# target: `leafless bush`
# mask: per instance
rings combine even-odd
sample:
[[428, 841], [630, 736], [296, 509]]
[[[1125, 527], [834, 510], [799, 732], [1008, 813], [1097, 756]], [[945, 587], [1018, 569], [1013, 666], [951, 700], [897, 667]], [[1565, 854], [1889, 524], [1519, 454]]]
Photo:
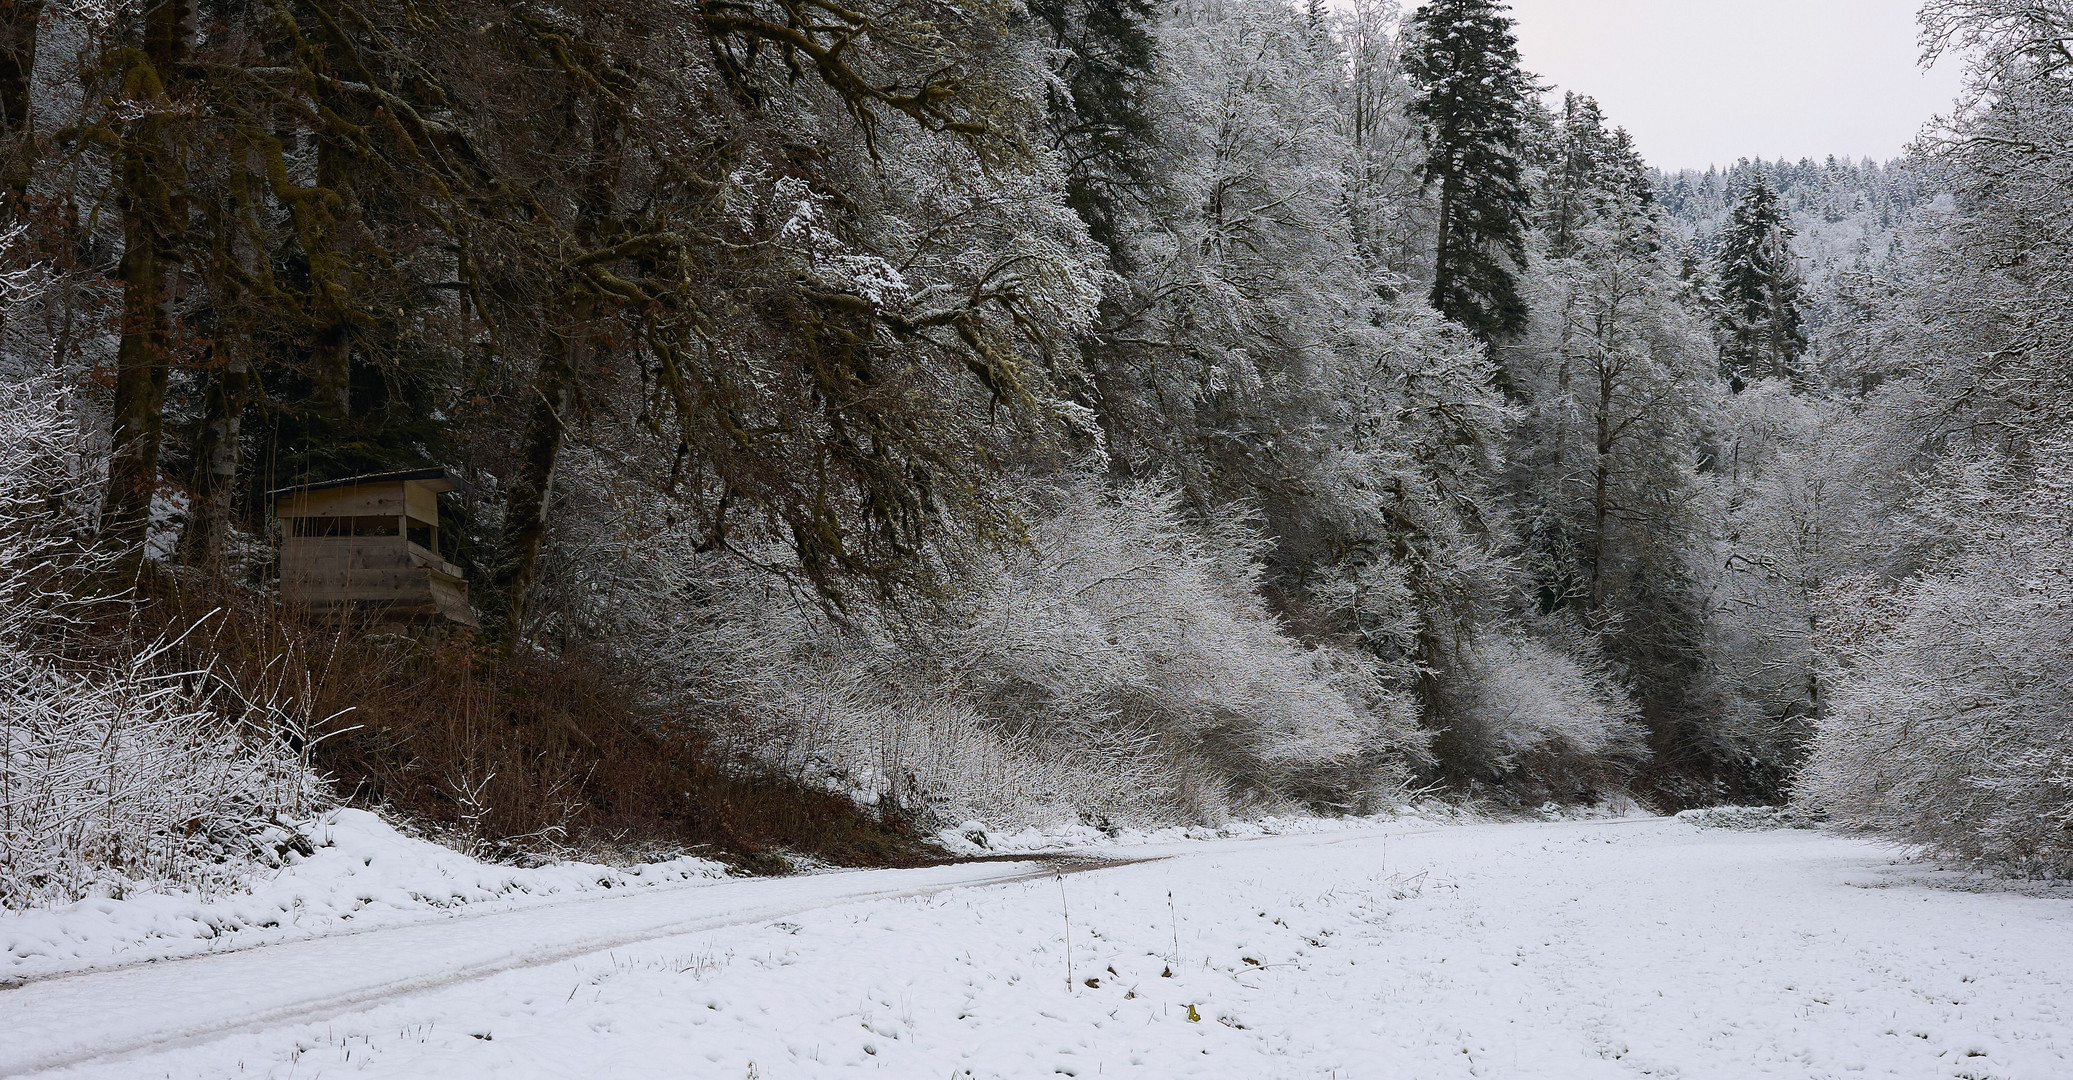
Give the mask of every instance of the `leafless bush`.
[[278, 857], [295, 838], [285, 824], [312, 809], [320, 793], [303, 761], [266, 721], [278, 714], [230, 707], [196, 675], [164, 675], [153, 670], [155, 652], [140, 653], [119, 670], [75, 674], [12, 646], [0, 646], [0, 859], [0, 907], [20, 907], [63, 902], [102, 891], [116, 895], [143, 885], [215, 889], [235, 883], [257, 862]]
[[2073, 687], [2064, 675], [2073, 665], [2073, 556], [2066, 544], [2073, 514], [2073, 443], [2049, 446], [2027, 490], [2011, 496], [1997, 481], [2004, 469], [1992, 463], [1951, 476], [1945, 513], [1963, 524], [1961, 553], [1892, 594], [1840, 585], [1829, 598], [1831, 609], [1845, 613], [1826, 645], [1834, 686], [1796, 793], [1801, 805], [1829, 814], [1841, 826], [1888, 835], [1943, 854], [2025, 874], [2073, 877]]
[[62, 393], [46, 382], [0, 383], [0, 908], [59, 903], [100, 891], [119, 893], [142, 884], [211, 888], [231, 881], [291, 835], [278, 822], [309, 810], [316, 789], [311, 772], [283, 736], [309, 737], [291, 714], [248, 701], [205, 672], [166, 672], [169, 643], [139, 648], [84, 649], [76, 637], [98, 605], [81, 591], [109, 559], [81, 542], [83, 509], [94, 504], [79, 491], [77, 431]]
[[1579, 634], [1559, 643], [1523, 633], [1487, 631], [1477, 636], [1444, 683], [1446, 729], [1436, 748], [1443, 762], [1468, 778], [1547, 788], [1546, 794], [1564, 798], [1583, 796], [1626, 782], [1648, 758], [1647, 733], [1633, 698]]
[[1096, 476], [1078, 473], [1020, 484], [1013, 509], [1029, 525], [1028, 541], [970, 558], [946, 574], [950, 589], [925, 609], [830, 612], [774, 574], [738, 556], [670, 545], [646, 496], [615, 489], [598, 468], [571, 474], [571, 500], [596, 500], [582, 518], [618, 522], [644, 542], [572, 532], [549, 564], [550, 579], [571, 622], [586, 622], [581, 638], [611, 642], [654, 674], [657, 692], [699, 705], [721, 746], [735, 755], [941, 817], [1013, 823], [1070, 813], [1140, 822], [1218, 819], [1238, 807], [1307, 801], [1374, 802], [1398, 790], [1424, 746], [1406, 699], [1371, 662], [1349, 653], [1306, 648], [1283, 632], [1260, 598], [1256, 542], [1242, 523], [1205, 531], [1186, 523], [1173, 493], [1155, 484], [1112, 491]]
[[1199, 527], [1185, 519], [1175, 492], [1156, 482], [1111, 489], [1091, 475], [1070, 474], [1025, 486], [1022, 516], [1032, 524], [1029, 544], [976, 563], [963, 578], [965, 608], [928, 646], [995, 725], [1101, 761], [1147, 757], [1180, 771], [1169, 783], [1186, 813], [1199, 818], [1224, 812], [1229, 800], [1372, 797], [1402, 781], [1404, 763], [1423, 754], [1409, 702], [1370, 659], [1345, 651], [1305, 647], [1291, 638], [1262, 602], [1261, 541], [1241, 514]]

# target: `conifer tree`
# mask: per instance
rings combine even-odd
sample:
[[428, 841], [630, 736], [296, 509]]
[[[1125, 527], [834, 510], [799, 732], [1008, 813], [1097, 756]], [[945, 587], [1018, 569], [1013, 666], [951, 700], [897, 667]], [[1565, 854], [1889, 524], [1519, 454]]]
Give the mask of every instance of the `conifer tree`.
[[1737, 204], [1724, 233], [1718, 263], [1723, 324], [1722, 367], [1735, 390], [1740, 391], [1752, 378], [1777, 377], [1798, 381], [1804, 376], [1799, 363], [1809, 343], [1801, 310], [1802, 288], [1792, 244], [1795, 235], [1777, 195], [1759, 173]]
[[1565, 259], [1575, 255], [1581, 231], [1596, 217], [1608, 211], [1613, 203], [1625, 198], [1645, 208], [1655, 203], [1653, 179], [1626, 129], [1610, 127], [1598, 102], [1590, 96], [1568, 93], [1559, 116], [1547, 116], [1532, 160], [1546, 171], [1543, 190], [1536, 200], [1537, 223], [1546, 236], [1548, 255]]
[[1032, 0], [1027, 9], [1041, 22], [1050, 50], [1051, 83], [1047, 94], [1049, 136], [1067, 172], [1067, 203], [1085, 221], [1092, 237], [1103, 243], [1118, 262], [1124, 258], [1122, 236], [1131, 203], [1141, 203], [1154, 174], [1152, 120], [1147, 100], [1157, 72], [1157, 48], [1153, 30], [1155, 11], [1149, 0]]
[[1432, 303], [1439, 312], [1472, 329], [1486, 344], [1524, 329], [1527, 313], [1515, 277], [1525, 258], [1524, 239], [1532, 196], [1522, 174], [1526, 116], [1532, 91], [1532, 81], [1521, 69], [1512, 20], [1499, 0], [1432, 0], [1413, 14], [1409, 28], [1413, 43], [1404, 66], [1420, 92], [1410, 108], [1428, 131], [1426, 181], [1438, 187], [1440, 205]]

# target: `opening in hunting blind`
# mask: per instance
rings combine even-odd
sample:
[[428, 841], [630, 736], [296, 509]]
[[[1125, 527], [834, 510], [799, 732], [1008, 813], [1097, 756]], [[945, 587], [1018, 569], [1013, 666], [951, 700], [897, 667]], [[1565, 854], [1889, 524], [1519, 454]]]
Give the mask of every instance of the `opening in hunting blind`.
[[438, 495], [459, 489], [461, 483], [443, 468], [362, 476], [282, 489], [272, 493], [281, 529], [281, 592], [284, 602], [335, 617], [395, 622], [449, 622], [477, 627], [462, 570], [439, 556]]

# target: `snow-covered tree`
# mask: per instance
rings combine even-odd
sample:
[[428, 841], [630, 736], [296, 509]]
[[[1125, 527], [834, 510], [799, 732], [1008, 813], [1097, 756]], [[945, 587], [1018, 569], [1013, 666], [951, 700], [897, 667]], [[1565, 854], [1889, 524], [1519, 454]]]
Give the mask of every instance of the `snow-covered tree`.
[[1860, 487], [1878, 500], [1886, 530], [1857, 577], [1837, 579], [1823, 597], [1827, 696], [1798, 796], [1844, 823], [2020, 873], [2073, 874], [2068, 838], [2069, 702], [2057, 673], [2066, 664], [2069, 566], [2065, 557], [2072, 455], [2066, 439], [2073, 401], [2066, 375], [2073, 339], [2065, 302], [2073, 228], [2066, 161], [2073, 94], [2064, 77], [2073, 13], [2060, 4], [2020, 4], [1997, 0], [1937, 0], [1924, 9], [1924, 27], [1932, 49], [1968, 57], [1968, 90], [1947, 126], [1925, 137], [1926, 169], [1951, 190], [1915, 218], [1901, 257], [1887, 264], [1881, 287], [1861, 291], [1876, 348], [1865, 356], [1864, 420], [1876, 434], [1885, 477]]
[[1677, 789], [1666, 777], [1705, 776], [1714, 764], [1692, 750], [1708, 718], [1695, 699], [1703, 606], [1699, 590], [1705, 532], [1698, 451], [1714, 396], [1710, 344], [1696, 316], [1680, 261], [1647, 185], [1638, 153], [1589, 98], [1570, 96], [1561, 115], [1547, 115], [1534, 153], [1544, 193], [1534, 255], [1524, 279], [1533, 316], [1526, 333], [1501, 349], [1506, 389], [1519, 401], [1523, 420], [1512, 436], [1507, 482], [1532, 616], [1572, 621], [1620, 671], [1651, 725], [1658, 785]]
[[1424, 179], [1425, 146], [1422, 125], [1409, 113], [1413, 89], [1405, 77], [1400, 13], [1394, 0], [1356, 0], [1338, 19], [1336, 35], [1349, 65], [1341, 102], [1342, 130], [1351, 144], [1354, 171], [1349, 184], [1349, 216], [1360, 253], [1404, 281], [1421, 281], [1432, 273], [1433, 206]]
[[1624, 128], [1608, 127], [1605, 115], [1595, 98], [1566, 92], [1560, 113], [1547, 119], [1548, 134], [1532, 149], [1544, 176], [1535, 214], [1550, 256], [1563, 259], [1575, 254], [1580, 230], [1612, 201], [1625, 198], [1646, 206], [1654, 201], [1653, 186], [1645, 164]]
[[1421, 681], [1499, 604], [1506, 575], [1495, 548], [1489, 482], [1501, 454], [1507, 412], [1492, 386], [1494, 369], [1472, 338], [1427, 311], [1400, 302], [1387, 248], [1361, 224], [1416, 219], [1393, 201], [1420, 199], [1416, 185], [1393, 189], [1384, 174], [1407, 163], [1385, 158], [1391, 130], [1368, 104], [1349, 109], [1344, 95], [1381, 94], [1384, 86], [1347, 87], [1347, 70], [1388, 59], [1379, 23], [1342, 30], [1341, 39], [1369, 52], [1352, 64], [1297, 14], [1273, 4], [1205, 3], [1176, 8], [1165, 26], [1172, 77], [1162, 118], [1175, 188], [1156, 227], [1145, 229], [1126, 299], [1111, 300], [1101, 367], [1109, 431], [1128, 433], [1110, 447], [1131, 473], [1171, 469], [1199, 508], [1240, 500], [1260, 508], [1275, 548], [1268, 555], [1280, 585], [1320, 630], [1350, 634]]
[[1411, 110], [1424, 126], [1429, 146], [1425, 177], [1438, 191], [1437, 253], [1431, 297], [1434, 308], [1490, 342], [1523, 330], [1528, 313], [1515, 279], [1525, 259], [1525, 236], [1532, 193], [1524, 175], [1525, 121], [1533, 83], [1521, 68], [1512, 21], [1497, 0], [1431, 0], [1412, 15], [1407, 30], [1411, 43], [1403, 65], [1419, 91]]
[[[1249, 516], [1236, 508], [1203, 525], [1164, 482], [1111, 484], [1102, 468], [1080, 466], [1011, 483], [1006, 494], [1027, 530], [1022, 543], [964, 561], [927, 609], [862, 611], [840, 618], [752, 563], [685, 543], [631, 543], [658, 534], [659, 514], [615, 474], [617, 450], [603, 444], [580, 451], [570, 493], [573, 525], [550, 543], [547, 580], [556, 633], [620, 653], [642, 672], [659, 709], [675, 713], [698, 701], [718, 744], [730, 757], [958, 821], [978, 816], [998, 825], [1034, 824], [1076, 814], [1138, 824], [1214, 822], [1246, 806], [1380, 805], [1393, 798], [1426, 744], [1407, 688], [1370, 653], [1295, 641], [1271, 612], [1264, 596], [1263, 540]], [[773, 561], [787, 556], [775, 547], [754, 554]]]
[[1036, 0], [1029, 9], [1040, 21], [1053, 79], [1046, 96], [1048, 141], [1067, 177], [1067, 202], [1083, 219], [1093, 237], [1121, 257], [1124, 233], [1153, 195], [1157, 137], [1150, 104], [1159, 69], [1155, 6], [1147, 0]]
[[2054, 439], [2037, 447], [2038, 465], [2031, 471], [1989, 454], [1946, 466], [1928, 509], [1963, 539], [1959, 551], [1889, 594], [1870, 583], [1838, 582], [1823, 599], [1841, 615], [1825, 635], [1834, 681], [1797, 797], [1847, 826], [1879, 832], [1947, 854], [2029, 874], [2073, 876], [2073, 695], [2061, 674], [2073, 660], [2073, 565], [2065, 539], [2073, 525], [2073, 445]]
[[1136, 267], [1106, 306], [1100, 335], [1106, 342], [1097, 372], [1111, 452], [1127, 472], [1174, 470], [1191, 498], [1204, 505], [1246, 497], [1279, 482], [1289, 468], [1283, 433], [1314, 404], [1314, 374], [1339, 345], [1341, 329], [1355, 322], [1374, 290], [1352, 245], [1343, 198], [1349, 156], [1335, 107], [1336, 60], [1320, 51], [1299, 13], [1276, 4], [1246, 0], [1205, 0], [1173, 9], [1160, 29], [1171, 72], [1156, 100], [1169, 181], [1153, 217], [1132, 236], [1127, 259]]
[[1736, 389], [1757, 378], [1804, 379], [1801, 360], [1808, 344], [1802, 309], [1801, 281], [1793, 241], [1796, 235], [1776, 194], [1760, 176], [1742, 195], [1723, 234], [1717, 261], [1721, 308], [1725, 320], [1721, 366]]
[[1711, 720], [1700, 733], [1704, 752], [1719, 764], [1720, 780], [1743, 797], [1779, 795], [1826, 703], [1820, 647], [1829, 622], [1837, 617], [1829, 591], [1840, 582], [1854, 580], [1878, 562], [1875, 537], [1881, 478], [1889, 472], [1881, 441], [1863, 414], [1842, 402], [1794, 390], [1786, 381], [1770, 378], [1724, 398], [1710, 420], [1702, 502], [1708, 545], [1693, 559], [1704, 601], [1700, 702]]

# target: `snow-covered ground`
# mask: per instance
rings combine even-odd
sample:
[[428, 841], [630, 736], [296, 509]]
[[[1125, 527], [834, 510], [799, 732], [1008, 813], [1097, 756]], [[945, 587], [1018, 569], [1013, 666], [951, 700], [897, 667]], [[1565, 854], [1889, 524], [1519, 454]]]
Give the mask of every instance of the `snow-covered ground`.
[[[691, 857], [620, 867], [570, 861], [530, 868], [480, 862], [439, 844], [404, 834], [372, 812], [336, 808], [294, 828], [312, 849], [306, 855], [283, 843], [281, 866], [259, 871], [245, 891], [221, 894], [141, 889], [120, 897], [101, 896], [51, 909], [0, 913], [0, 988], [63, 974], [237, 950], [328, 935], [561, 902], [603, 891], [703, 885], [730, 878], [728, 867], [715, 860]], [[1126, 849], [1197, 841], [1394, 827], [1411, 828], [1479, 818], [1439, 803], [1374, 818], [1324, 818], [1296, 815], [1232, 822], [1219, 828], [1101, 829], [1077, 823], [1003, 833], [976, 821], [943, 831], [936, 841], [951, 855], [974, 857], [1076, 853], [1127, 857]], [[1591, 812], [1548, 807], [1544, 814]]]
[[0, 994], [0, 1076], [70, 1060], [52, 1075], [108, 1077], [814, 1077], [861, 1072], [892, 1077], [1521, 1078], [1855, 1078], [2051, 1080], [2073, 1077], [2073, 899], [2046, 891], [2027, 896], [1925, 871], [1876, 846], [1804, 831], [1740, 831], [1656, 820], [1389, 828], [1131, 847], [1130, 863], [1063, 876], [1031, 863], [996, 863], [642, 890], [30, 983]]
[[229, 895], [142, 891], [120, 898], [98, 897], [48, 910], [0, 913], [0, 987], [59, 973], [227, 951], [373, 927], [396, 926], [465, 910], [473, 912], [519, 907], [617, 888], [643, 888], [724, 879], [728, 868], [713, 859], [686, 858], [622, 868], [570, 861], [532, 869], [482, 863], [438, 844], [404, 835], [370, 812], [340, 808], [300, 826], [313, 850], [306, 856], [284, 847], [282, 867], [261, 872], [247, 891]]

